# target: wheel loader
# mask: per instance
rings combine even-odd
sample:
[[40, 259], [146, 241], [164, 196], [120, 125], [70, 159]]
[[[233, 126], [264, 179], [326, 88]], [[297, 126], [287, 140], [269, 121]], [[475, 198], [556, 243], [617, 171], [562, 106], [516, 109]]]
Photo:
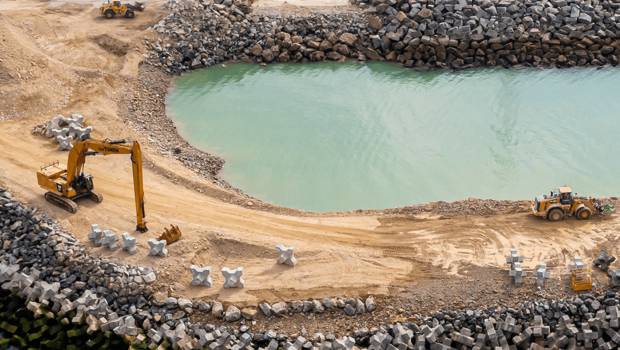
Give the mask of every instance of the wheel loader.
[[121, 1], [113, 0], [107, 0], [100, 6], [100, 11], [101, 15], [108, 19], [111, 19], [116, 17], [135, 18], [135, 11], [144, 11], [144, 4], [140, 2], [137, 2], [133, 4], [123, 3]]
[[119, 154], [129, 154], [132, 164], [134, 195], [136, 214], [136, 230], [140, 232], [147, 232], [145, 217], [142, 162], [141, 149], [137, 141], [129, 142], [122, 140], [99, 140], [89, 139], [76, 142], [69, 152], [66, 168], [60, 168], [56, 162], [41, 168], [37, 173], [38, 185], [47, 191], [44, 196], [47, 201], [72, 213], [76, 213], [78, 209], [77, 200], [83, 198], [88, 198], [97, 203], [103, 201], [103, 196], [94, 190], [93, 177], [84, 171], [87, 156]]
[[599, 200], [589, 197], [580, 197], [573, 193], [571, 188], [567, 186], [563, 186], [551, 191], [549, 195], [542, 195], [535, 198], [532, 207], [534, 215], [545, 218], [550, 221], [559, 221], [568, 216], [573, 216], [580, 220], [589, 220], [593, 214], [606, 214], [614, 210], [610, 204], [603, 205]]

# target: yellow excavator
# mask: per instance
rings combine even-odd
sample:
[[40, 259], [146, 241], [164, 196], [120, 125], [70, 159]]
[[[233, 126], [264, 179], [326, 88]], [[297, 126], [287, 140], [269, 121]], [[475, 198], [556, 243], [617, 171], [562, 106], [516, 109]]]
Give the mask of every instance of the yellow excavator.
[[58, 162], [42, 167], [37, 173], [38, 184], [47, 191], [44, 196], [47, 201], [72, 213], [76, 213], [78, 209], [76, 201], [81, 198], [89, 198], [98, 203], [103, 200], [102, 194], [94, 191], [93, 179], [91, 175], [84, 172], [84, 168], [86, 157], [96, 155], [127, 154], [131, 156], [137, 222], [136, 230], [140, 232], [147, 232], [145, 217], [142, 160], [141, 148], [137, 141], [129, 142], [122, 140], [99, 140], [89, 139], [76, 142], [69, 153], [66, 169], [58, 168]]

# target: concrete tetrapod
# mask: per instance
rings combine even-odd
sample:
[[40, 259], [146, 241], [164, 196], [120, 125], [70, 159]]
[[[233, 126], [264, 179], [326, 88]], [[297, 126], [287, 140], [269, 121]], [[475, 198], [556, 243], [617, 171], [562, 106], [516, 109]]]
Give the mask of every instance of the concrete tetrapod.
[[512, 266], [510, 271], [509, 272], [509, 276], [513, 278], [512, 279], [513, 283], [516, 285], [522, 284], [523, 280], [523, 277], [527, 274], [523, 270], [520, 262], [515, 262], [510, 266]]
[[608, 272], [610, 287], [617, 288], [615, 287], [620, 287], [620, 269], [615, 269], [617, 270], [609, 270]]
[[277, 263], [291, 266], [295, 266], [297, 262], [297, 260], [294, 255], [294, 247], [288, 247], [281, 244], [280, 244], [276, 246], [279, 256], [277, 260]]
[[221, 272], [225, 280], [224, 284], [224, 288], [244, 288], [245, 282], [242, 276], [243, 274], [243, 267], [237, 267], [236, 269], [232, 269], [225, 267], [221, 268]]
[[118, 239], [116, 235], [113, 231], [109, 230], [104, 230], [103, 233], [103, 237], [101, 240], [101, 245], [111, 250], [115, 250], [118, 247], [117, 244]]
[[84, 118], [82, 115], [73, 113], [70, 117], [65, 117], [61, 115], [57, 115], [45, 124], [37, 127], [42, 135], [49, 138], [54, 138], [59, 145], [59, 150], [70, 150], [72, 147], [71, 141], [76, 140], [85, 140], [90, 138], [93, 130], [92, 126], [83, 127]]
[[88, 236], [89, 240], [96, 246], [101, 246], [101, 240], [103, 237], [103, 231], [100, 229], [98, 224], [92, 224], [91, 226], [91, 230]]
[[129, 233], [125, 232], [122, 235], [123, 247], [122, 249], [128, 253], [132, 255], [136, 253], [136, 238], [131, 236]]
[[149, 256], [155, 256], [166, 257], [168, 253], [168, 252], [166, 248], [166, 241], [164, 240], [160, 240], [152, 239], [152, 238], [148, 240], [148, 243], [150, 247]]
[[211, 271], [211, 266], [200, 267], [195, 265], [191, 265], [190, 270], [192, 274], [192, 280], [191, 284], [195, 286], [204, 286], [210, 288], [212, 285], [212, 279], [210, 275]]
[[518, 255], [518, 252], [516, 248], [511, 248], [510, 253], [511, 254], [506, 257], [506, 263], [511, 265], [511, 269], [515, 268], [512, 265], [515, 263], [522, 263], [524, 259], [523, 257]]
[[545, 280], [549, 278], [550, 274], [547, 270], [546, 263], [541, 263], [543, 264], [538, 265], [536, 269], [536, 284], [538, 288], [542, 289], [544, 286]]
[[615, 261], [616, 257], [608, 255], [606, 251], [605, 250], [601, 250], [599, 254], [595, 260], [594, 259], [593, 265], [603, 271], [607, 272], [609, 268], [609, 265]]

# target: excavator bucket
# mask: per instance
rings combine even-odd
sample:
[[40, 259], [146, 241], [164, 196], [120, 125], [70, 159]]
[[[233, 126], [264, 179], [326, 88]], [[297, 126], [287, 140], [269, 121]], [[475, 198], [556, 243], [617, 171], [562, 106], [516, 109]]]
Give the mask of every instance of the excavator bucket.
[[182, 234], [178, 226], [172, 224], [170, 228], [164, 228], [164, 232], [160, 235], [158, 239], [160, 240], [164, 240], [167, 242], [167, 246], [177, 241], [181, 238]]

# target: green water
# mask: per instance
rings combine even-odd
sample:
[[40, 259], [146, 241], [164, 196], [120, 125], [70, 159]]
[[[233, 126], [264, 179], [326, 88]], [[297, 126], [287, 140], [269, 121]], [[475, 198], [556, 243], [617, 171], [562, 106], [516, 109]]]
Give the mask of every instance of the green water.
[[222, 176], [235, 186], [254, 196], [279, 205], [316, 211], [347, 210], [359, 208], [384, 208], [437, 200], [455, 200], [470, 197], [506, 199], [527, 199], [559, 185], [570, 184], [577, 192], [595, 195], [620, 194], [620, 69], [518, 70], [489, 69], [485, 70], [419, 72], [384, 63], [323, 63], [318, 64], [280, 64], [266, 66], [238, 64], [196, 71], [179, 78], [168, 99], [168, 112], [176, 122], [182, 135], [199, 148], [215, 153], [227, 160]]

